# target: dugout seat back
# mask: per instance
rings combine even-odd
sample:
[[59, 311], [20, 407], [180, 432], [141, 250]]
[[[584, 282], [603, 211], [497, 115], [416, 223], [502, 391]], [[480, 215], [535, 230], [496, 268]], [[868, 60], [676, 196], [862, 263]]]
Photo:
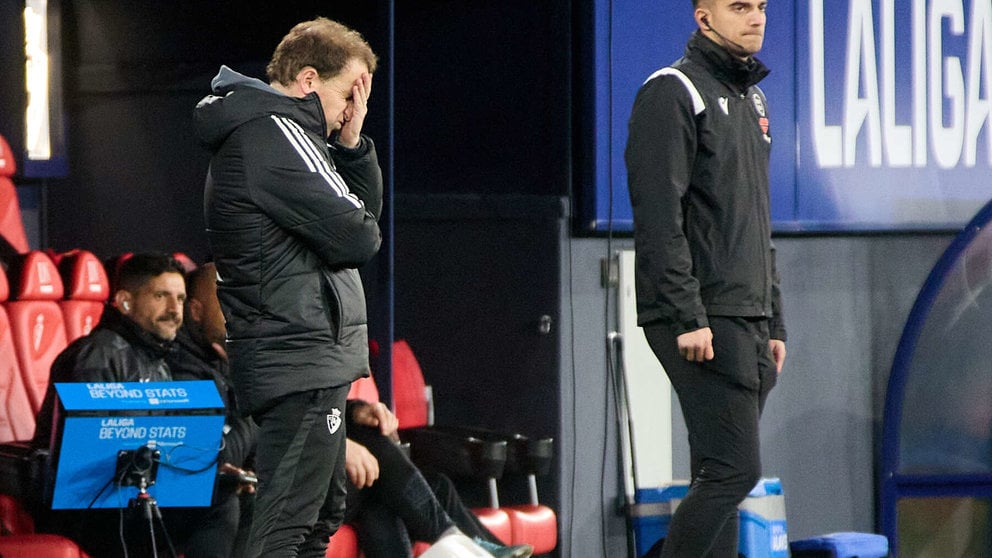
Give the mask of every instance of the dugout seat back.
[[89, 558], [87, 554], [81, 550], [77, 544], [70, 539], [54, 534], [32, 533], [15, 535], [0, 536], [0, 556], [15, 558], [19, 557], [28, 558]]
[[31, 515], [15, 497], [7, 494], [0, 493], [0, 536], [34, 533], [34, 521]]
[[431, 391], [427, 385], [421, 368], [417, 359], [407, 341], [401, 339], [394, 341], [392, 352], [393, 371], [392, 378], [393, 396], [396, 408], [395, 413], [402, 428], [415, 428], [433, 425]]
[[12, 179], [16, 171], [16, 165], [15, 160], [8, 144], [4, 138], [0, 135], [0, 234], [18, 253], [24, 253], [28, 251], [29, 247], [21, 215], [20, 207], [16, 189]]
[[325, 558], [360, 558], [364, 557], [360, 550], [357, 535], [353, 527], [346, 524], [340, 527], [330, 539], [325, 554]]
[[35, 414], [32, 407], [23, 381], [12, 335], [10, 323], [4, 303], [8, 300], [9, 288], [6, 274], [0, 267], [0, 443], [29, 440], [33, 435], [35, 424]]
[[67, 345], [63, 314], [57, 302], [63, 297], [63, 286], [56, 266], [46, 254], [40, 251], [30, 251], [11, 264], [8, 275], [11, 297], [6, 304], [11, 326], [11, 330], [23, 382], [34, 413], [39, 411], [47, 388], [52, 362]]
[[67, 341], [71, 343], [75, 339], [88, 334], [99, 322], [106, 302], [109, 297], [109, 281], [102, 263], [92, 252], [77, 249], [60, 255], [57, 263], [61, 280], [64, 286], [64, 298], [59, 303], [65, 322]]
[[358, 379], [352, 382], [347, 398], [350, 400], [356, 399], [371, 403], [379, 402], [379, 393], [372, 375]]
[[198, 268], [198, 264], [188, 255], [186, 253], [177, 251], [172, 253], [172, 257], [176, 259], [182, 266], [186, 275], [192, 272]]

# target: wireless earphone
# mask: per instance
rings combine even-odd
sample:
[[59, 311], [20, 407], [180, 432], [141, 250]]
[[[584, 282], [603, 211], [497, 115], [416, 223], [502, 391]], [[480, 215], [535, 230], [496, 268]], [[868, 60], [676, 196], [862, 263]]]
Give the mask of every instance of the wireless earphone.
[[126, 311], [128, 311], [130, 306], [128, 301], [123, 301], [122, 304], [123, 309]]

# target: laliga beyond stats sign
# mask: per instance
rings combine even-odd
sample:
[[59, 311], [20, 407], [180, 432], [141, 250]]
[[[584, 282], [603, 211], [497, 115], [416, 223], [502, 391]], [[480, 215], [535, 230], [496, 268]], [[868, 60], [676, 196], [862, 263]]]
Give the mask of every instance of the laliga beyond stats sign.
[[148, 490], [160, 507], [195, 506], [210, 506], [216, 478], [217, 462], [225, 420], [224, 405], [213, 381], [178, 381], [174, 382], [78, 383], [55, 383], [61, 406], [61, 437], [56, 447], [57, 465], [51, 509], [119, 508], [127, 507], [130, 499], [137, 496], [138, 488], [122, 482], [119, 452], [132, 452], [143, 446], [158, 452], [155, 483]]
[[[761, 58], [773, 71], [761, 84], [769, 100], [773, 145], [772, 178], [772, 216], [777, 230], [852, 230], [961, 228], [992, 196], [992, 1], [979, 0], [772, 0], [767, 3], [768, 24]], [[629, 114], [637, 89], [647, 76], [681, 56], [686, 39], [694, 28], [689, 0], [668, 3], [651, 0], [603, 0], [595, 7], [596, 78], [610, 84], [596, 89], [595, 209], [586, 216], [594, 229], [606, 229], [612, 190], [613, 227], [630, 230], [632, 224], [623, 158]]]

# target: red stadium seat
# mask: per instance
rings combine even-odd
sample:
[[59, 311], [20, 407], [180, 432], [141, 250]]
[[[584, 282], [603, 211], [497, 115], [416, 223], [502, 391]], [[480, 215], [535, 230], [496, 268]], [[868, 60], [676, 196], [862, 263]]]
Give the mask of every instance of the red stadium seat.
[[[0, 443], [31, 440], [35, 426], [35, 414], [30, 402], [21, 374], [6, 308], [0, 306]], [[9, 289], [6, 274], [0, 267], [0, 303], [6, 302], [9, 294]]]
[[396, 413], [403, 431], [413, 425], [418, 436], [426, 434], [425, 426], [453, 434], [461, 434], [485, 440], [505, 439], [508, 444], [506, 464], [504, 473], [526, 475], [530, 490], [530, 502], [522, 505], [500, 506], [496, 488], [496, 478], [490, 479], [490, 507], [472, 509], [487, 527], [507, 544], [531, 544], [536, 554], [551, 552], [557, 545], [557, 516], [552, 509], [539, 503], [537, 499], [536, 475], [546, 473], [551, 461], [552, 439], [530, 440], [523, 436], [469, 428], [434, 426], [431, 395], [420, 366], [409, 344], [403, 340], [396, 340], [393, 346], [393, 384]]
[[74, 542], [67, 538], [52, 534], [32, 534], [0, 536], [0, 556], [7, 558], [90, 558]]
[[5, 494], [0, 493], [0, 536], [4, 536], [20, 534], [34, 533], [34, 521], [31, 515], [15, 497]]
[[29, 247], [21, 215], [20, 207], [15, 186], [11, 179], [17, 170], [15, 160], [8, 144], [4, 138], [0, 135], [0, 233], [17, 252], [24, 253], [28, 251]]
[[64, 286], [64, 299], [58, 302], [65, 320], [66, 335], [69, 342], [88, 334], [98, 323], [109, 295], [109, 281], [102, 263], [92, 252], [77, 249], [59, 255], [58, 262], [59, 273]]
[[0, 135], [0, 176], [11, 177], [16, 173], [16, 162], [8, 143], [2, 135]]
[[57, 302], [63, 297], [63, 286], [57, 269], [51, 259], [42, 251], [31, 251], [10, 266], [9, 275], [11, 298], [6, 304], [11, 326], [12, 335], [22, 378], [34, 413], [38, 413], [47, 388], [51, 364], [67, 344], [63, 314]]
[[557, 517], [553, 510], [547, 506], [538, 504], [508, 506], [503, 509], [507, 512], [512, 532], [512, 539], [515, 544], [527, 543], [534, 547], [534, 554], [544, 554], [552, 551], [557, 545]]
[[198, 265], [191, 257], [186, 254], [182, 252], [174, 252], [172, 255], [182, 266], [186, 275], [197, 269]]
[[473, 511], [486, 528], [506, 545], [510, 545], [515, 544], [509, 515], [502, 508], [473, 508]]
[[359, 549], [357, 536], [353, 528], [348, 525], [342, 525], [334, 535], [330, 538], [325, 557], [328, 558], [358, 558], [362, 555]]
[[379, 402], [379, 392], [372, 376], [364, 377], [352, 382], [347, 398], [360, 400], [368, 402]]
[[410, 346], [406, 341], [401, 339], [393, 342], [393, 374], [392, 381], [394, 402], [396, 407], [395, 413], [402, 428], [415, 428], [428, 426], [432, 423], [430, 410], [431, 402], [421, 368]]

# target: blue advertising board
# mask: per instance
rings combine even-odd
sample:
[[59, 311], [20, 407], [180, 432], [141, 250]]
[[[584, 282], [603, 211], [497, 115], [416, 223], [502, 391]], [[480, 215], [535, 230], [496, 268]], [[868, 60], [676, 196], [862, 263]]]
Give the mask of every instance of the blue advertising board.
[[[985, 0], [774, 0], [767, 4], [768, 19], [764, 47], [758, 56], [773, 72], [760, 84], [769, 100], [773, 144], [771, 177], [772, 217], [776, 231], [960, 229], [992, 196], [992, 5]], [[627, 123], [636, 92], [648, 75], [678, 59], [695, 26], [690, 2], [669, 3], [650, 0], [593, 0], [589, 42], [594, 45], [589, 61], [595, 65], [591, 157], [594, 167], [583, 189], [582, 228], [600, 231], [633, 229], [623, 154], [627, 136]]]
[[207, 506], [211, 504], [217, 469], [217, 460], [225, 420], [223, 403], [213, 381], [184, 381], [178, 382], [120, 383], [55, 383], [62, 407], [62, 431], [58, 450], [52, 509], [111, 508], [127, 507], [130, 499], [139, 494], [136, 486], [119, 486], [118, 451], [133, 451], [144, 446], [158, 452], [156, 480], [148, 490], [160, 507]]

